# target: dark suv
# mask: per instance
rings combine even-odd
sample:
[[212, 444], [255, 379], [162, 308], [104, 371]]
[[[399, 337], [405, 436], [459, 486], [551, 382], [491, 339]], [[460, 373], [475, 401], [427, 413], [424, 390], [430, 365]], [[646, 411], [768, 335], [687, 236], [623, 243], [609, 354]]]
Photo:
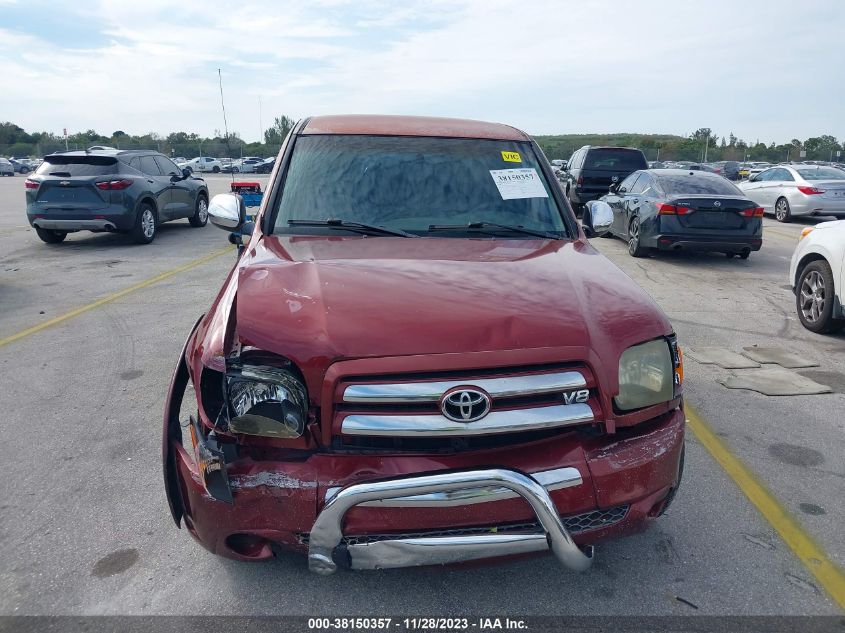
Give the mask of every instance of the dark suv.
[[159, 153], [147, 150], [106, 150], [102, 151], [76, 151], [48, 155], [33, 175], [25, 181], [28, 219], [42, 241], [49, 243], [61, 243], [69, 233], [83, 230], [98, 231], [130, 232], [136, 242], [146, 244], [153, 241], [160, 223], [187, 217], [192, 226], [201, 227], [207, 223], [209, 193], [204, 181], [179, 168], [170, 159]]
[[648, 164], [642, 151], [633, 148], [585, 146], [574, 152], [568, 163], [562, 182], [568, 198], [577, 212], [587, 202], [597, 199], [606, 194], [613, 183], [620, 182], [633, 172], [642, 169], [648, 169]]

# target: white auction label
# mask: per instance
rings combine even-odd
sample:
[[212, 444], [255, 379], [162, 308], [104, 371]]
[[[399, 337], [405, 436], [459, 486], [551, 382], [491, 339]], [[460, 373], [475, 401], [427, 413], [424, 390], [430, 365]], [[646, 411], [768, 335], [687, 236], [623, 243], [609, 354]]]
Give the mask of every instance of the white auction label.
[[547, 198], [548, 195], [539, 176], [534, 168], [520, 168], [516, 169], [489, 170], [503, 200], [534, 198]]

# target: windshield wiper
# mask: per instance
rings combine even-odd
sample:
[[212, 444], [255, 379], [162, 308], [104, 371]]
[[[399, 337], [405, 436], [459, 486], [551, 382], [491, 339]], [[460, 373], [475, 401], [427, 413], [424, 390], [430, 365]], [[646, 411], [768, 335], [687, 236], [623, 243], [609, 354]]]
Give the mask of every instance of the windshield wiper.
[[428, 231], [450, 231], [471, 230], [489, 228], [494, 228], [515, 233], [520, 233], [548, 239], [561, 239], [560, 235], [549, 232], [529, 229], [515, 225], [506, 225], [488, 222], [472, 222], [462, 225], [429, 225]]
[[339, 219], [316, 220], [308, 219], [288, 220], [288, 226], [324, 227], [349, 230], [369, 234], [391, 235], [409, 238], [416, 238], [420, 236], [402, 230]]

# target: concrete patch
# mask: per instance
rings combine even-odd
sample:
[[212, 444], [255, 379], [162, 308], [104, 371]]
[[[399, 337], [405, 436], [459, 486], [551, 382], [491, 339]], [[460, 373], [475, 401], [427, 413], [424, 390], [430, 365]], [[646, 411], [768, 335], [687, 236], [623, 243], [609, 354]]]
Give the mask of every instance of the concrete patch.
[[793, 372], [777, 367], [746, 371], [739, 374], [731, 374], [725, 378], [716, 381], [730, 389], [745, 389], [755, 391], [770, 396], [809, 395], [831, 393], [832, 389], [828, 386], [817, 383], [810, 379]]
[[686, 348], [683, 354], [702, 364], [714, 364], [726, 369], [737, 369], [754, 368], [761, 367], [759, 363], [754, 361], [747, 357], [727, 349], [718, 347], [703, 347], [699, 348]]
[[752, 346], [750, 347], [744, 347], [743, 355], [751, 359], [760, 363], [773, 363], [788, 368], [817, 367], [819, 363], [802, 357], [791, 352], [778, 348], [764, 348]]

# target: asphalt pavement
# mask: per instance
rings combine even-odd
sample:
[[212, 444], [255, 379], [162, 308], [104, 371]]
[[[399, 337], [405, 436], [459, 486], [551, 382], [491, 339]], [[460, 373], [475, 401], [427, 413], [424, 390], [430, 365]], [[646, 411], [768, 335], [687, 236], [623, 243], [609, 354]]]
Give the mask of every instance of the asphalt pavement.
[[[195, 320], [210, 304], [236, 257], [223, 232], [211, 226], [193, 229], [185, 220], [164, 224], [153, 245], [139, 246], [123, 235], [77, 233], [60, 245], [43, 245], [25, 221], [23, 177], [0, 179], [0, 431], [0, 614], [294, 614], [301, 615], [408, 614], [547, 615], [837, 614], [842, 612], [807, 562], [778, 533], [778, 519], [766, 518], [694, 433], [688, 433], [684, 483], [670, 512], [645, 533], [598, 546], [594, 568], [583, 575], [562, 570], [550, 556], [492, 565], [312, 575], [300, 556], [285, 555], [269, 563], [248, 564], [217, 558], [172, 524], [163, 490], [160, 460], [161, 407], [178, 352]], [[623, 241], [594, 238], [593, 243], [653, 296], [671, 318], [683, 347], [717, 346], [740, 352], [744, 346], [781, 347], [817, 361], [820, 366], [800, 372], [833, 388], [831, 395], [775, 397], [725, 388], [717, 381], [730, 371], [686, 359], [686, 397], [729, 454], [740, 460], [805, 535], [816, 542], [829, 563], [845, 568], [845, 414], [845, 335], [817, 336], [800, 327], [787, 278], [789, 259], [805, 220], [784, 226], [766, 218], [763, 249], [746, 261], [707, 254], [667, 254], [641, 260], [629, 257]], [[228, 189], [228, 177], [208, 176], [212, 195]]]

